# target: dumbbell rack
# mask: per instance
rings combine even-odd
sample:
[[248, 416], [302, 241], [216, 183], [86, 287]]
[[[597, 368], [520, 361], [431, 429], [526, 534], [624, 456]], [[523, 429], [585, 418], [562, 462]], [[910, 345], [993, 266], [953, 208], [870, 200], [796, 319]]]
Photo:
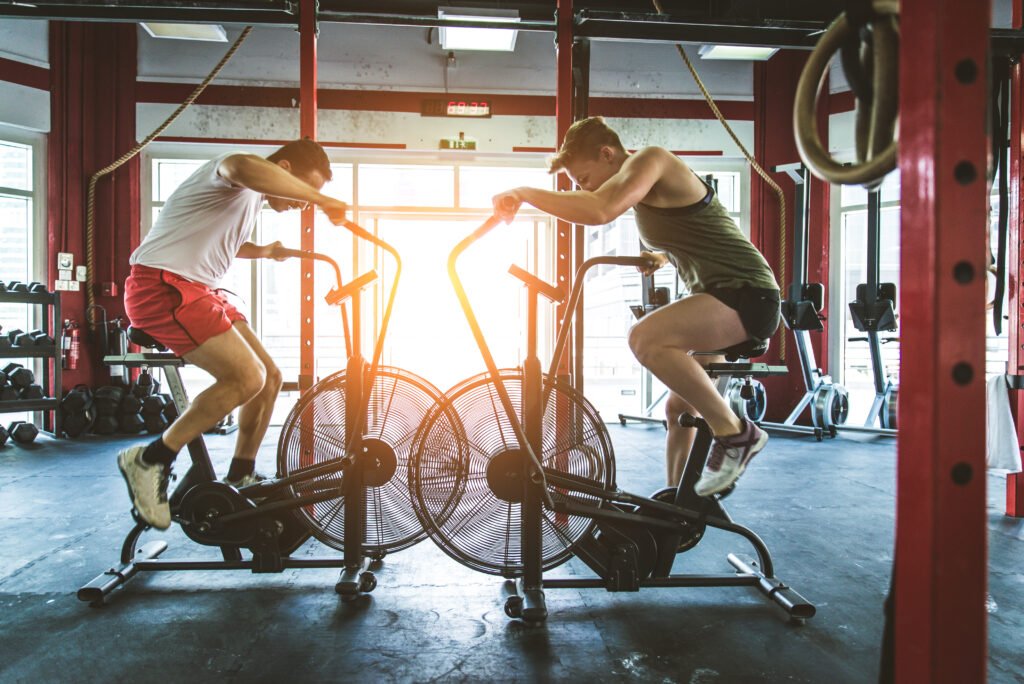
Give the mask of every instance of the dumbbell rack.
[[[43, 430], [56, 437], [60, 434], [59, 396], [62, 385], [61, 341], [62, 319], [60, 297], [59, 292], [49, 292], [31, 293], [6, 291], [0, 293], [0, 304], [38, 304], [49, 310], [49, 330], [45, 331], [56, 341], [54, 345], [14, 346], [0, 348], [0, 359], [40, 358], [53, 360], [53, 380], [51, 385], [49, 369], [44, 367], [40, 381], [45, 397], [41, 399], [4, 401], [0, 403], [0, 413], [36, 411], [49, 412], [49, 420], [44, 420]], [[48, 317], [44, 314], [44, 327]]]

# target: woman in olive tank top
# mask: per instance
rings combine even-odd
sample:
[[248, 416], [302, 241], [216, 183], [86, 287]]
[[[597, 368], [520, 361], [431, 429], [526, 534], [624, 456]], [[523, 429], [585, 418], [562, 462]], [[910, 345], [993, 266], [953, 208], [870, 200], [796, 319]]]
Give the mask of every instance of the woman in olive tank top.
[[720, 395], [693, 353], [727, 348], [753, 338], [768, 339], [780, 323], [778, 286], [769, 264], [733, 222], [713, 192], [685, 163], [663, 148], [649, 147], [628, 154], [614, 131], [598, 116], [579, 121], [568, 130], [560, 152], [550, 161], [550, 173], [565, 171], [582, 190], [564, 193], [521, 186], [494, 196], [495, 214], [511, 222], [523, 201], [564, 221], [588, 225], [605, 225], [633, 207], [641, 240], [649, 250], [641, 253], [651, 261], [645, 275], [671, 263], [691, 295], [646, 314], [629, 332], [628, 343], [636, 358], [670, 389], [666, 410], [669, 428], [666, 455], [669, 487], [677, 484], [696, 431], [678, 426], [677, 419], [683, 411], [703, 416], [715, 434], [715, 445], [695, 490], [700, 495], [710, 495], [727, 489], [738, 479], [753, 456], [764, 448], [768, 436], [751, 422], [738, 418]]

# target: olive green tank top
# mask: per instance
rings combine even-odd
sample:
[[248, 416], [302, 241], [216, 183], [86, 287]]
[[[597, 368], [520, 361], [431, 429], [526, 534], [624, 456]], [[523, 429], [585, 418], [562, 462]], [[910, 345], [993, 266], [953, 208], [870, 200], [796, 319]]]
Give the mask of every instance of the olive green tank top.
[[697, 204], [676, 208], [659, 208], [639, 203], [634, 208], [639, 235], [644, 245], [653, 250], [665, 252], [686, 288], [692, 293], [699, 293], [718, 288], [739, 288], [745, 286], [768, 289], [779, 289], [771, 268], [763, 256], [740, 230], [712, 190], [708, 188], [708, 195]]

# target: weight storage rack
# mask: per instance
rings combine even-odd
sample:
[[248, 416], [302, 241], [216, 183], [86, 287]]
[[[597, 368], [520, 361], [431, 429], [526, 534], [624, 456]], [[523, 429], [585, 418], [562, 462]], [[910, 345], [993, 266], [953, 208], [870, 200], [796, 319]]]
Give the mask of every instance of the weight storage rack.
[[[41, 345], [0, 347], [0, 359], [43, 359], [43, 368], [37, 382], [43, 388], [44, 398], [28, 400], [22, 399], [0, 402], [0, 413], [23, 412], [45, 412], [43, 430], [55, 437], [60, 436], [59, 396], [62, 385], [61, 377], [62, 365], [61, 344], [62, 318], [59, 292], [0, 292], [0, 304], [33, 304], [42, 306], [44, 313], [42, 317], [45, 332], [56, 342], [51, 345]], [[47, 362], [52, 363], [52, 385], [50, 370], [47, 366]]]

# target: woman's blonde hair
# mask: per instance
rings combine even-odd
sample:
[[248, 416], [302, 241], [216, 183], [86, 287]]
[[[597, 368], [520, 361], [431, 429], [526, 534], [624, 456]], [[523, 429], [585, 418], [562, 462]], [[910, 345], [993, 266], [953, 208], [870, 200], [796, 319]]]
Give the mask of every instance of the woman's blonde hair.
[[625, 151], [617, 133], [607, 125], [603, 117], [599, 116], [593, 116], [576, 122], [567, 131], [560, 150], [548, 160], [549, 173], [554, 174], [566, 168], [569, 164], [578, 159], [596, 159], [602, 146], [608, 146]]

